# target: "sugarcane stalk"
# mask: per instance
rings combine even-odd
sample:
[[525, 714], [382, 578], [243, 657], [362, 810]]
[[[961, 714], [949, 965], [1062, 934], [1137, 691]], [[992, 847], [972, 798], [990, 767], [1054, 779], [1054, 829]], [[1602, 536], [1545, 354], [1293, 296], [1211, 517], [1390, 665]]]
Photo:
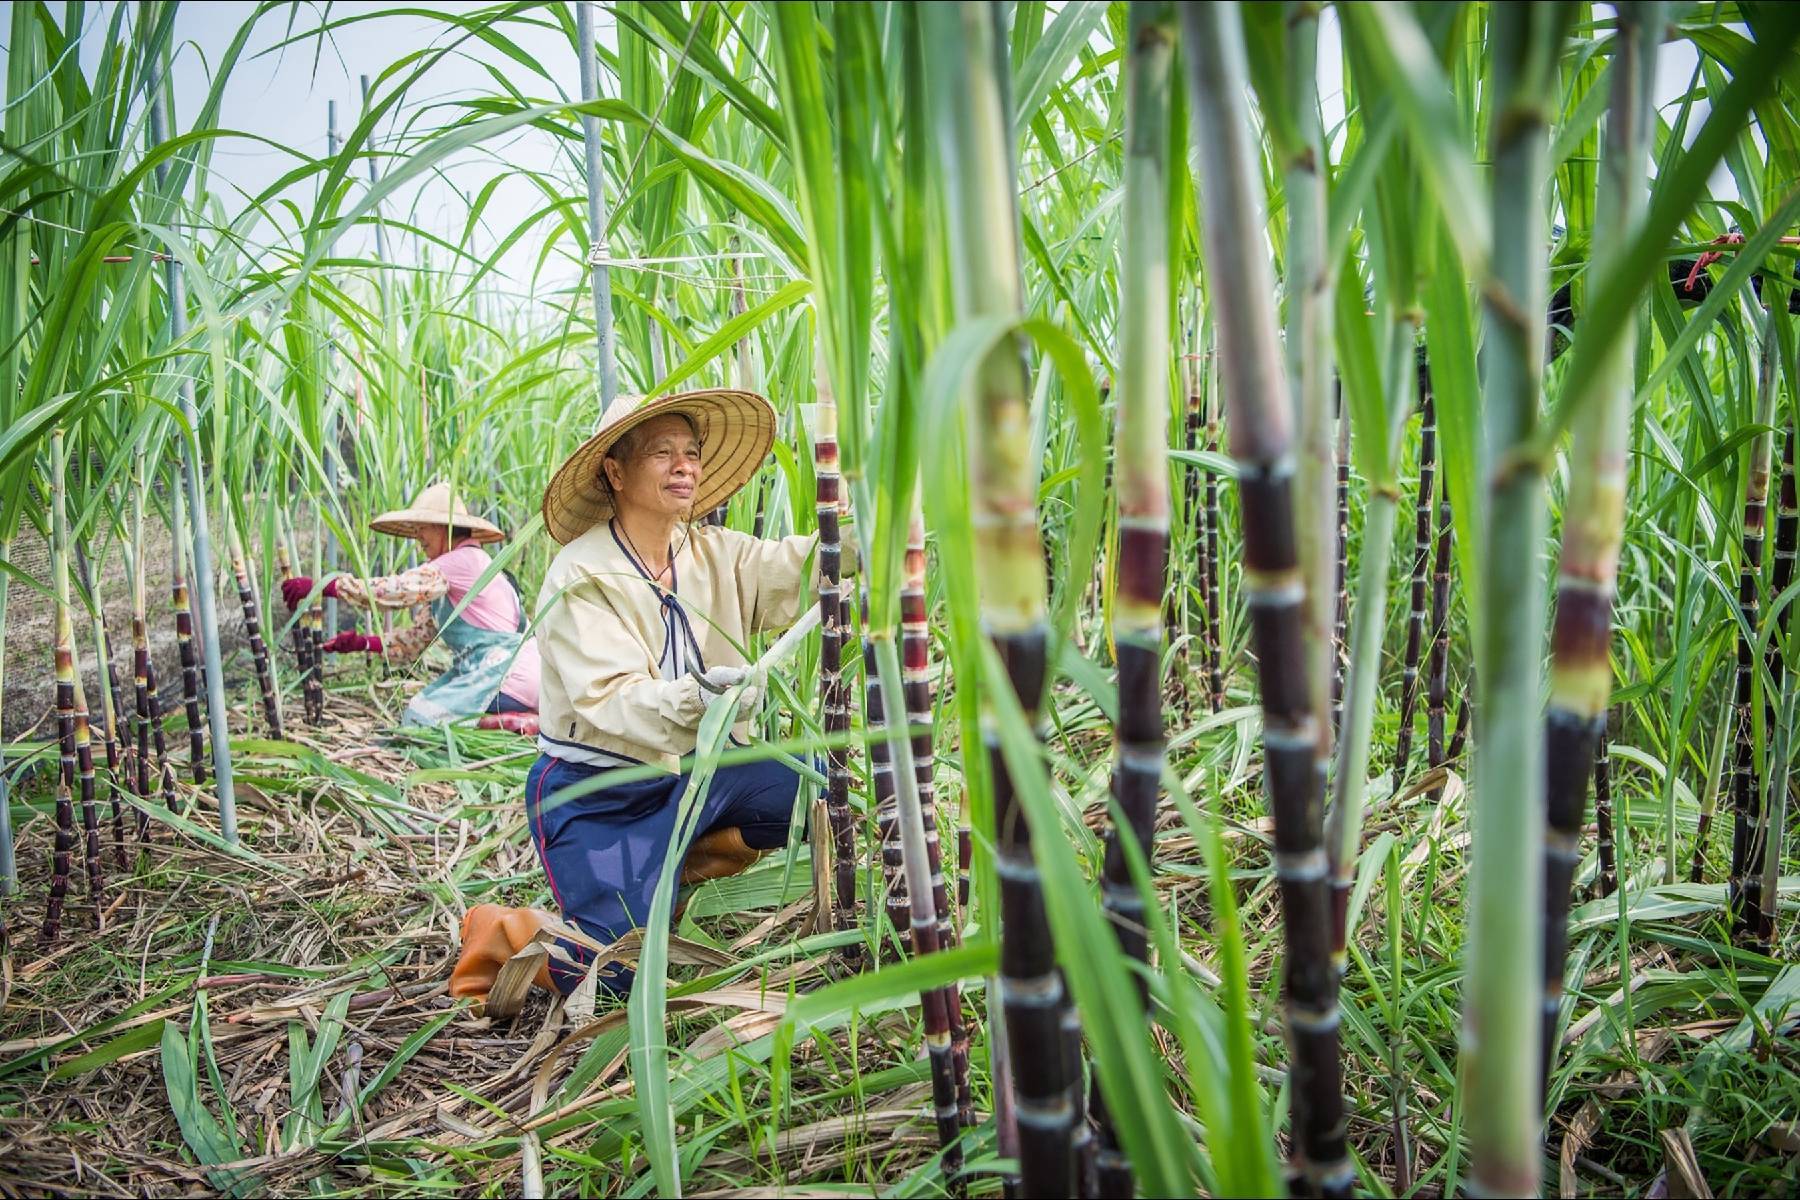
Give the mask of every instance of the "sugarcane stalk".
[[[1760, 880], [1755, 909], [1747, 913], [1750, 942], [1765, 952], [1774, 945], [1780, 854], [1786, 811], [1786, 746], [1792, 730], [1785, 725], [1778, 725], [1775, 705], [1765, 703], [1765, 727], [1779, 743], [1768, 759], [1769, 769], [1761, 807], [1761, 822], [1753, 838], [1747, 874]], [[1796, 552], [1796, 536], [1800, 531], [1800, 503], [1796, 499], [1794, 438], [1791, 432], [1784, 442], [1770, 597], [1779, 597], [1793, 581]], [[1786, 679], [1781, 637], [1771, 635], [1764, 659], [1771, 692], [1787, 703], [1790, 687]], [[1770, 617], [1791, 624], [1791, 610]]]
[[[933, 87], [938, 156], [947, 182], [945, 209], [952, 250], [955, 309], [959, 321], [985, 317], [1017, 318], [1023, 307], [1017, 226], [1017, 197], [999, 8], [979, 2], [927, 6], [923, 17], [933, 49], [943, 53], [941, 77]], [[984, 704], [983, 729], [993, 779], [996, 865], [1001, 895], [999, 988], [1013, 1081], [1022, 1194], [1064, 1197], [1076, 1191], [1075, 1099], [1063, 1042], [1065, 993], [1031, 845], [1033, 832], [1018, 801], [990, 707]], [[997, 345], [978, 369], [968, 413], [986, 468], [973, 476], [975, 553], [983, 629], [999, 655], [1009, 685], [1031, 727], [1038, 728], [1047, 679], [1047, 583], [1037, 517], [1028, 374], [1018, 343]], [[914, 924], [919, 927], [921, 895], [913, 893]]]
[[1337, 599], [1334, 638], [1335, 654], [1331, 696], [1333, 741], [1341, 734], [1344, 703], [1344, 687], [1349, 655], [1349, 615], [1348, 566], [1350, 467], [1349, 423], [1343, 408], [1341, 379], [1334, 381], [1334, 400], [1337, 438], [1334, 453], [1336, 468], [1336, 569]]
[[[1170, 522], [1166, 431], [1171, 383], [1168, 212], [1169, 125], [1176, 29], [1173, 4], [1136, 0], [1129, 8], [1126, 74], [1125, 154], [1115, 453], [1117, 461], [1119, 548], [1112, 634], [1119, 685], [1112, 792], [1118, 814], [1109, 832], [1101, 885], [1102, 901], [1123, 952], [1138, 963], [1148, 963], [1145, 900], [1132, 877], [1126, 840], [1133, 842], [1142, 861], [1154, 864], [1155, 827], [1165, 746], [1160, 661]], [[1132, 1196], [1134, 1188], [1131, 1168], [1097, 1082], [1088, 1102], [1098, 1124], [1097, 1178], [1101, 1196]], [[1141, 1002], [1148, 1003], [1146, 986], [1138, 976]]]
[[[17, 889], [17, 874], [10, 805], [11, 774], [3, 756], [0, 756], [0, 898], [14, 894]], [[4, 712], [5, 653], [6, 642], [5, 637], [10, 575], [11, 539], [0, 534], [0, 712]]]
[[[934, 886], [917, 767], [913, 759], [911, 738], [901, 722], [888, 722], [882, 728], [893, 775], [904, 872], [909, 904], [910, 940], [914, 955], [925, 956], [948, 948], [939, 942], [940, 924], [935, 902], [942, 885]], [[921, 992], [921, 1008], [931, 1073], [933, 1109], [946, 1174], [954, 1179], [961, 1169], [963, 1161], [959, 1138], [963, 1122], [959, 1104], [954, 1025], [960, 1022], [957, 988], [952, 984]], [[877, 647], [872, 657], [879, 681], [877, 691], [900, 697], [905, 694], [904, 676], [891, 627], [866, 628], [864, 637]]]
[[78, 778], [80, 749], [77, 731], [77, 701], [78, 669], [72, 619], [65, 486], [66, 456], [65, 432], [59, 427], [51, 433], [51, 549], [55, 611], [54, 663], [59, 765], [55, 797], [56, 825], [51, 887], [42, 934], [44, 942], [54, 941], [60, 934], [62, 913], [75, 841], [73, 797]]
[[[223, 668], [213, 590], [215, 578], [199, 442], [199, 420], [191, 375], [182, 371], [177, 394], [185, 428], [180, 438], [183, 479], [192, 514], [192, 540], [201, 636], [205, 659], [206, 683], [211, 729], [215, 791], [219, 807], [220, 835], [231, 845], [238, 841]], [[186, 335], [186, 303], [177, 246], [170, 245], [163, 265], [169, 309], [169, 346], [180, 346]], [[149, 137], [158, 146], [168, 140], [159, 67], [153, 64], [146, 82], [149, 104]], [[159, 161], [154, 169], [158, 189], [167, 191], [167, 161]], [[172, 204], [177, 197], [168, 194], [164, 199]]]
[[[123, 705], [119, 703], [117, 677], [111, 657], [111, 644], [105, 627], [103, 603], [97, 589], [86, 577], [88, 573], [83, 561], [83, 584], [94, 610], [93, 630], [97, 658], [103, 676], [98, 680], [101, 694], [103, 727], [107, 762], [107, 786], [110, 803], [115, 868], [121, 871], [128, 869], [125, 841], [123, 806], [120, 796], [122, 781], [118, 712]], [[77, 542], [78, 562], [82, 558]]]
[[74, 736], [86, 872], [90, 898], [94, 905], [95, 929], [103, 928], [105, 879], [97, 805], [97, 786], [89, 710], [79, 665], [76, 661], [74, 673]]
[[1430, 624], [1432, 640], [1427, 669], [1427, 766], [1434, 768], [1446, 762], [1446, 710], [1448, 695], [1449, 623], [1450, 578], [1453, 531], [1447, 487], [1440, 485], [1440, 496], [1436, 504], [1437, 524], [1433, 567]]
[[94, 642], [101, 702], [101, 728], [108, 772], [116, 776], [120, 768], [121, 754], [117, 714], [123, 707], [119, 680], [111, 657], [111, 641], [105, 622], [104, 604], [82, 543], [76, 540], [74, 547], [77, 581], [89, 607], [91, 634]]
[[1470, 1189], [1476, 1195], [1536, 1195], [1541, 1165], [1541, 1110], [1538, 1086], [1542, 1028], [1535, 1009], [1543, 958], [1545, 730], [1538, 715], [1542, 688], [1544, 573], [1540, 561], [1546, 518], [1544, 464], [1518, 452], [1537, 433], [1545, 342], [1547, 130], [1558, 100], [1556, 65], [1570, 11], [1562, 6], [1497, 6], [1490, 15], [1493, 111], [1491, 122], [1492, 271], [1481, 287], [1487, 321], [1483, 348], [1486, 494], [1483, 541], [1488, 568], [1482, 574], [1475, 661], [1482, 728], [1474, 764], [1469, 935], [1464, 1010], [1465, 1127], [1470, 1141]]
[[1760, 876], [1759, 909], [1754, 913], [1756, 945], [1764, 953], [1770, 953], [1774, 946], [1777, 932], [1779, 901], [1778, 887], [1786, 832], [1786, 820], [1789, 802], [1790, 764], [1797, 690], [1795, 677], [1787, 676], [1782, 679], [1779, 714], [1772, 726], [1774, 731], [1770, 775], [1765, 804], [1764, 842], [1758, 847]]
[[[309, 724], [316, 725], [322, 717], [322, 692], [316, 669], [318, 665], [312, 652], [311, 630], [304, 607], [293, 619], [291, 637], [302, 682], [303, 715]], [[293, 578], [293, 564], [296, 556], [290, 545], [293, 535], [291, 527], [284, 524], [276, 532], [277, 571], [284, 582]]]
[[[1223, 646], [1225, 635], [1221, 622], [1220, 515], [1218, 478], [1215, 473], [1208, 471], [1204, 486], [1206, 515], [1204, 572], [1206, 581], [1205, 596], [1208, 637], [1207, 647], [1208, 661], [1209, 700], [1211, 711], [1217, 712], [1225, 706], [1225, 679], [1223, 667]], [[1218, 451], [1218, 427], [1216, 419], [1208, 417], [1206, 449], [1210, 454]]]
[[1427, 577], [1431, 567], [1433, 535], [1435, 445], [1435, 407], [1427, 385], [1423, 394], [1418, 492], [1415, 508], [1415, 547], [1410, 595], [1411, 601], [1403, 666], [1398, 733], [1394, 755], [1393, 782], [1397, 788], [1405, 776], [1413, 739], [1413, 716], [1418, 694], [1419, 667], [1426, 629]]
[[1261, 233], [1266, 228], [1261, 163], [1246, 111], [1247, 69], [1237, 4], [1184, 5], [1182, 15], [1198, 152], [1204, 259], [1213, 294], [1232, 298], [1216, 310], [1219, 360], [1236, 461], [1243, 530], [1244, 582], [1263, 710], [1264, 776], [1274, 820], [1274, 859], [1286, 941], [1282, 985], [1285, 1025], [1290, 1047], [1294, 1164], [1309, 1194], [1346, 1195], [1355, 1178], [1346, 1150], [1339, 1039], [1338, 978], [1330, 958], [1328, 875], [1317, 764], [1319, 739], [1304, 655], [1304, 589], [1296, 541], [1293, 487], [1294, 445], [1274, 301], [1274, 279]]
[[831, 742], [827, 750], [827, 808], [834, 844], [834, 925], [841, 930], [854, 924], [856, 908], [856, 861], [854, 825], [848, 802], [850, 777], [847, 752], [841, 737], [849, 728], [848, 686], [843, 677], [844, 603], [841, 570], [841, 522], [842, 482], [839, 467], [836, 400], [826, 368], [822, 335], [818, 346], [817, 399], [814, 418], [815, 510], [818, 527], [821, 698], [823, 735]]
[[[1288, 134], [1273, 133], [1281, 168], [1288, 234], [1284, 266], [1287, 368], [1296, 423], [1295, 523], [1305, 595], [1304, 634], [1310, 713], [1323, 714], [1332, 702], [1335, 667], [1334, 624], [1338, 584], [1335, 574], [1338, 549], [1334, 535], [1335, 431], [1334, 347], [1336, 270], [1328, 252], [1326, 171], [1329, 164], [1319, 110], [1317, 58], [1320, 6], [1297, 2], [1286, 7], [1282, 63]], [[1317, 720], [1319, 786], [1322, 790], [1337, 727]]]
[[178, 487], [172, 490], [171, 567], [171, 590], [182, 676], [183, 699], [187, 717], [191, 774], [196, 785], [204, 785], [206, 777], [204, 732], [199, 699], [199, 668], [193, 638], [193, 620], [189, 594], [185, 545], [187, 534], [184, 491]]
[[67, 567], [64, 558], [66, 515], [63, 488], [64, 432], [59, 428], [52, 432], [52, 566], [55, 603], [55, 631], [54, 654], [56, 724], [59, 759], [55, 799], [56, 828], [52, 866], [52, 878], [42, 935], [44, 942], [54, 941], [59, 935], [75, 840], [73, 798], [77, 772], [75, 721], [76, 664]]
[[1694, 845], [1688, 881], [1698, 883], [1704, 880], [1710, 827], [1726, 784], [1724, 777], [1726, 745], [1736, 727], [1736, 712], [1732, 709], [1719, 723], [1714, 737], [1698, 815]]
[[[1618, 563], [1623, 540], [1631, 409], [1634, 396], [1635, 325], [1628, 321], [1606, 350], [1607, 359], [1595, 381], [1595, 396], [1575, 421], [1553, 632], [1550, 692], [1545, 724], [1544, 992], [1542, 1002], [1542, 1088], [1546, 1094], [1555, 1058], [1568, 946], [1567, 917], [1586, 813], [1587, 788], [1605, 726], [1612, 685], [1609, 645]], [[1619, 34], [1609, 77], [1609, 107], [1598, 187], [1598, 209], [1610, 215], [1595, 228], [1595, 269], [1603, 273], [1618, 261], [1645, 205], [1655, 59], [1663, 31], [1661, 2], [1618, 5]]]
[[1595, 887], [1596, 895], [1602, 899], [1616, 891], [1617, 883], [1611, 792], [1611, 770], [1610, 739], [1606, 728], [1603, 724], [1598, 736], [1593, 770], [1594, 778], [1598, 862], [1599, 871]]
[[1473, 670], [1464, 678], [1464, 693], [1459, 703], [1457, 715], [1445, 761], [1456, 762], [1462, 758], [1473, 723], [1473, 697], [1476, 686], [1476, 679]]
[[[1195, 565], [1193, 576], [1198, 620], [1190, 618], [1189, 627], [1200, 626], [1201, 656], [1204, 664], [1206, 654], [1205, 639], [1211, 635], [1205, 621], [1208, 589], [1207, 518], [1202, 499], [1202, 475], [1211, 473], [1191, 468], [1186, 474], [1184, 484], [1184, 510], [1192, 528]], [[1189, 366], [1186, 377], [1188, 387], [1185, 426], [1185, 447], [1193, 452], [1204, 449], [1204, 384], [1199, 361], [1193, 361]], [[1210, 683], [1206, 689], [1210, 698]]]
[[[1760, 432], [1751, 442], [1746, 488], [1738, 601], [1741, 624], [1738, 641], [1736, 690], [1737, 726], [1731, 781], [1734, 815], [1727, 907], [1733, 939], [1754, 944], [1761, 904], [1761, 873], [1755, 861], [1755, 843], [1762, 833], [1763, 808], [1756, 750], [1756, 665], [1753, 641], [1760, 624], [1760, 591], [1764, 554], [1766, 513], [1773, 447], [1772, 432]], [[1776, 399], [1775, 379], [1780, 360], [1775, 326], [1776, 313], [1764, 314], [1753, 423], [1767, 427], [1773, 422]]]
[[[936, 803], [933, 738], [933, 706], [929, 670], [929, 633], [926, 600], [926, 556], [924, 523], [917, 491], [904, 555], [900, 596], [902, 668], [907, 717], [929, 878], [938, 926], [938, 946], [946, 949], [956, 946], [958, 938], [949, 907]], [[967, 1128], [975, 1123], [969, 1068], [969, 1032], [963, 1016], [959, 988], [953, 983], [946, 986], [949, 993], [949, 1014], [952, 1054], [959, 1124]]]
[[886, 711], [875, 656], [874, 640], [867, 636], [869, 613], [867, 591], [863, 589], [860, 606], [865, 634], [862, 647], [865, 679], [864, 721], [868, 738], [871, 789], [877, 821], [877, 833], [885, 896], [885, 910], [895, 934], [907, 953], [918, 953], [910, 939], [910, 908], [907, 897], [901, 832], [898, 815], [898, 799], [891, 756], [886, 745]]
[[259, 604], [252, 576], [247, 566], [241, 540], [235, 525], [227, 516], [226, 528], [231, 570], [236, 584], [243, 613], [246, 638], [251, 652], [270, 736], [279, 740], [285, 737], [277, 687], [268, 651], [261, 634]]

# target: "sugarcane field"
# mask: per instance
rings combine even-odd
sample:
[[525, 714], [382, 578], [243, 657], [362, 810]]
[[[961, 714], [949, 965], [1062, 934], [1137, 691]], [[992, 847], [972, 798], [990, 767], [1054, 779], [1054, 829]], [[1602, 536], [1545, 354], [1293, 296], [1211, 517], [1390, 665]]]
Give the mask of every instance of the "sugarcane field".
[[444, 3], [0, 3], [0, 946], [0, 1196], [1800, 1197], [1800, 839], [1791, 827], [1800, 725], [1800, 6], [1788, 3], [1040, 0], [521, 0]]

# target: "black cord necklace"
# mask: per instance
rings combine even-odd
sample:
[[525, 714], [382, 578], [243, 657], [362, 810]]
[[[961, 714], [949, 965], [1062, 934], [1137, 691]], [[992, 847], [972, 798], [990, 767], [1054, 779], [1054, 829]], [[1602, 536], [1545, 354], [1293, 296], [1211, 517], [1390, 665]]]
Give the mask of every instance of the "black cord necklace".
[[[630, 554], [634, 559], [638, 568], [651, 583], [660, 585], [661, 579], [671, 572], [679, 551], [672, 542], [666, 549], [667, 557], [665, 566], [659, 571], [651, 575], [647, 568], [648, 558], [638, 549], [623, 525], [615, 516], [611, 523], [616, 533], [621, 536]], [[681, 544], [685, 545], [686, 537]]]

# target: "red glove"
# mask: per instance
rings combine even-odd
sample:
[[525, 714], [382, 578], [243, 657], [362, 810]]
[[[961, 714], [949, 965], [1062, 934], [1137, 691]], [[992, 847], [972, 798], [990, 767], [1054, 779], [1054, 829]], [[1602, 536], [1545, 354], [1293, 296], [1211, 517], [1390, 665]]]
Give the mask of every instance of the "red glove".
[[364, 635], [351, 632], [338, 634], [321, 644], [324, 651], [332, 653], [356, 653], [365, 652], [379, 655], [382, 651], [381, 638], [377, 635]]
[[[292, 611], [312, 592], [313, 580], [305, 576], [292, 576], [281, 583], [281, 592], [287, 608]], [[335, 577], [327, 581], [321, 595], [327, 598], [336, 598], [338, 594], [338, 579]]]

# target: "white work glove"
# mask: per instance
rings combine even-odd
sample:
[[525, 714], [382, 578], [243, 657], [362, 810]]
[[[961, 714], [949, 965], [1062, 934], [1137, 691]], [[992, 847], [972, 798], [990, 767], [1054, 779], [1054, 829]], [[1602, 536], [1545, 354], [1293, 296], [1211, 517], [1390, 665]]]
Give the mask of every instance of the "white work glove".
[[696, 677], [700, 685], [708, 711], [733, 689], [743, 685], [738, 695], [738, 705], [740, 712], [747, 714], [754, 712], [759, 704], [763, 690], [760, 682], [749, 668], [729, 666], [714, 666]]

